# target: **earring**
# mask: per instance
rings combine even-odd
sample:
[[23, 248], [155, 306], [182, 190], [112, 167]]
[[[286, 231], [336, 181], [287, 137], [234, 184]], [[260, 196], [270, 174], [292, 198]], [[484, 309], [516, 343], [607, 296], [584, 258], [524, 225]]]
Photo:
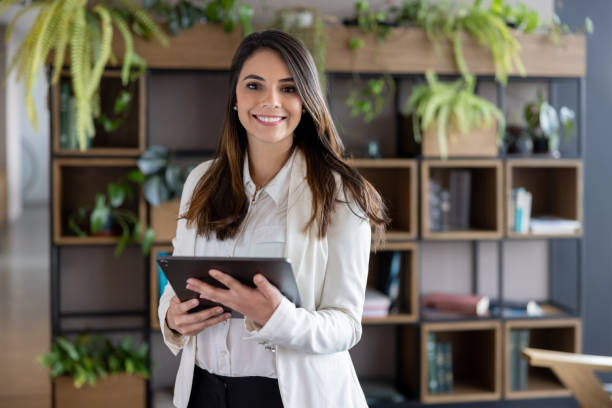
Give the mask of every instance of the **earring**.
[[303, 107], [302, 112], [302, 113], [306, 113], [306, 111]]
[[237, 106], [235, 105], [234, 104], [233, 108], [236, 112], [237, 110]]

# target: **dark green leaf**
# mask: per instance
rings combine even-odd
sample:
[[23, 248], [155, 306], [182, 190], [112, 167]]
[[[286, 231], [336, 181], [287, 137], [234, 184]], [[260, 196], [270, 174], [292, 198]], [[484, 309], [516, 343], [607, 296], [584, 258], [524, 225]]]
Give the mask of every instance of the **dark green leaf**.
[[148, 227], [143, 238], [142, 243], [142, 253], [146, 255], [148, 255], [150, 251], [155, 238], [155, 234], [153, 229], [149, 228]]
[[111, 206], [115, 208], [120, 207], [123, 203], [126, 197], [126, 193], [123, 187], [117, 184], [113, 183], [108, 183], [108, 195]]
[[105, 195], [98, 193], [96, 196], [96, 205], [90, 216], [90, 230], [92, 234], [98, 233], [102, 228], [104, 226], [108, 224], [110, 217], [110, 209], [107, 205]]
[[58, 337], [56, 340], [58, 345], [66, 352], [71, 359], [75, 360], [75, 361], [79, 359], [79, 356], [75, 347], [75, 346], [66, 339], [62, 337]]
[[144, 174], [140, 170], [136, 169], [129, 172], [128, 172], [126, 176], [128, 180], [138, 184], [144, 183], [144, 182], [146, 178]]
[[144, 194], [147, 201], [152, 205], [157, 206], [166, 201], [170, 199], [170, 192], [164, 181], [164, 180], [161, 176], [156, 174], [147, 180], [144, 185]]
[[117, 97], [115, 101], [114, 108], [114, 114], [116, 115], [121, 113], [124, 112], [129, 105], [131, 101], [132, 97], [129, 91], [125, 90], [121, 90], [120, 94]]

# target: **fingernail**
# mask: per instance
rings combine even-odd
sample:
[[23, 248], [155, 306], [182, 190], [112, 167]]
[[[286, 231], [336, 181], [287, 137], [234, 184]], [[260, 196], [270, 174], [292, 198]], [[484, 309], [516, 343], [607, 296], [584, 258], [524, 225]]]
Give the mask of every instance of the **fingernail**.
[[211, 276], [215, 276], [217, 273], [217, 271], [215, 270], [210, 270], [209, 273]]
[[218, 313], [220, 313], [224, 310], [221, 308], [216, 308], [215, 312]]
[[199, 301], [196, 299], [195, 299], [191, 302], [192, 306], [193, 304], [194, 306], [199, 304]]

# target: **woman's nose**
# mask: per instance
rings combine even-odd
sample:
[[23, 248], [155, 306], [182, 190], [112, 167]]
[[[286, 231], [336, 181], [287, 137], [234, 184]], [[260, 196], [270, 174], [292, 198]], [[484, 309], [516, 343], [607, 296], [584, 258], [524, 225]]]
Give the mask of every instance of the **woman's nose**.
[[279, 107], [280, 105], [280, 96], [276, 89], [269, 89], [265, 94], [263, 99], [261, 103], [263, 107], [274, 108]]

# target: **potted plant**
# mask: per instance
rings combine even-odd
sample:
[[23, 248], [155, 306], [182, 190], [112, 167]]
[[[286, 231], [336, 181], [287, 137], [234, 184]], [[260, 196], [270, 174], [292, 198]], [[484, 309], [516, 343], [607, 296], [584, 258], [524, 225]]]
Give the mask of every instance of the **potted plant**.
[[125, 337], [116, 345], [99, 335], [93, 336], [82, 334], [74, 343], [63, 337], [57, 337], [49, 352], [38, 357], [38, 361], [49, 369], [55, 390], [55, 407], [105, 406], [117, 408], [124, 407], [144, 407], [146, 403], [146, 385], [145, 380], [149, 378], [149, 369], [148, 346], [145, 342], [138, 346], [133, 345], [130, 337]]
[[413, 134], [416, 142], [422, 142], [422, 156], [440, 156], [444, 158], [451, 156], [495, 156], [498, 152], [498, 148], [505, 125], [505, 120], [500, 110], [490, 102], [474, 94], [475, 78], [471, 76], [463, 77], [452, 83], [441, 82], [432, 71], [426, 73], [427, 83], [415, 86], [411, 95], [405, 106], [404, 114], [412, 116]]
[[[166, 36], [149, 15], [134, 2], [130, 0], [103, 0], [92, 3], [82, 0], [69, 1], [65, 0], [57, 1], [33, 1], [19, 11], [7, 28], [6, 37], [10, 37], [17, 21], [25, 12], [35, 8], [39, 9], [38, 16], [14, 56], [7, 70], [7, 76], [12, 70], [17, 70], [17, 78], [25, 81], [26, 110], [33, 127], [37, 128], [37, 118], [34, 102], [33, 90], [36, 84], [38, 72], [52, 55], [53, 75], [50, 83], [57, 84], [62, 67], [69, 58], [77, 113], [76, 126], [80, 149], [87, 148], [87, 135], [96, 135], [92, 119], [100, 114], [96, 108], [99, 97], [99, 87], [103, 71], [109, 61], [114, 63], [115, 59], [112, 50], [113, 26], [119, 31], [125, 43], [125, 52], [123, 58], [122, 81], [125, 86], [133, 74], [132, 67], [146, 65], [145, 61], [134, 52], [132, 31], [146, 38], [156, 38], [163, 46], [167, 44]], [[19, 3], [21, 0], [0, 0], [0, 15], [10, 6]], [[140, 69], [135, 75], [139, 75], [144, 70]]]
[[524, 118], [526, 122], [526, 129], [533, 142], [533, 153], [549, 153], [556, 157], [559, 157], [560, 133], [563, 132], [565, 140], [568, 141], [572, 133], [575, 129], [575, 112], [564, 105], [558, 113], [553, 106], [543, 100], [541, 93], [538, 93], [538, 100], [527, 104], [524, 109]]
[[357, 78], [354, 79], [355, 85], [349, 94], [345, 102], [350, 109], [350, 115], [353, 117], [360, 116], [366, 124], [370, 122], [380, 114], [385, 105], [393, 96], [395, 89], [395, 84], [390, 75], [387, 74], [380, 77], [367, 80], [363, 86], [359, 86], [360, 84]]
[[159, 241], [170, 241], [176, 232], [176, 223], [179, 210], [179, 201], [184, 183], [192, 167], [188, 167], [184, 172], [179, 166], [169, 164], [171, 160], [169, 150], [162, 146], [152, 146], [141, 155], [138, 161], [139, 174], [138, 178], [144, 187], [144, 195], [146, 200], [151, 206], [151, 225]]
[[[381, 11], [375, 12], [370, 9], [370, 4], [368, 0], [355, 0], [355, 16], [352, 18], [343, 20], [343, 24], [347, 26], [358, 26], [361, 33], [374, 35], [380, 44], [390, 36], [392, 23], [387, 22], [387, 16], [385, 12]], [[355, 52], [364, 46], [364, 42], [359, 36], [355, 35], [349, 39], [348, 47]]]
[[147, 227], [144, 231], [138, 216], [128, 209], [122, 207], [124, 203], [135, 199], [132, 184], [143, 182], [141, 173], [136, 170], [129, 173], [123, 178], [115, 182], [108, 183], [106, 194], [96, 193], [95, 202], [92, 208], [80, 207], [75, 214], [70, 215], [68, 219], [68, 229], [79, 237], [94, 236], [116, 236], [120, 237], [114, 252], [115, 257], [119, 257], [128, 244], [140, 241], [143, 254], [148, 254], [155, 237], [154, 229]]

